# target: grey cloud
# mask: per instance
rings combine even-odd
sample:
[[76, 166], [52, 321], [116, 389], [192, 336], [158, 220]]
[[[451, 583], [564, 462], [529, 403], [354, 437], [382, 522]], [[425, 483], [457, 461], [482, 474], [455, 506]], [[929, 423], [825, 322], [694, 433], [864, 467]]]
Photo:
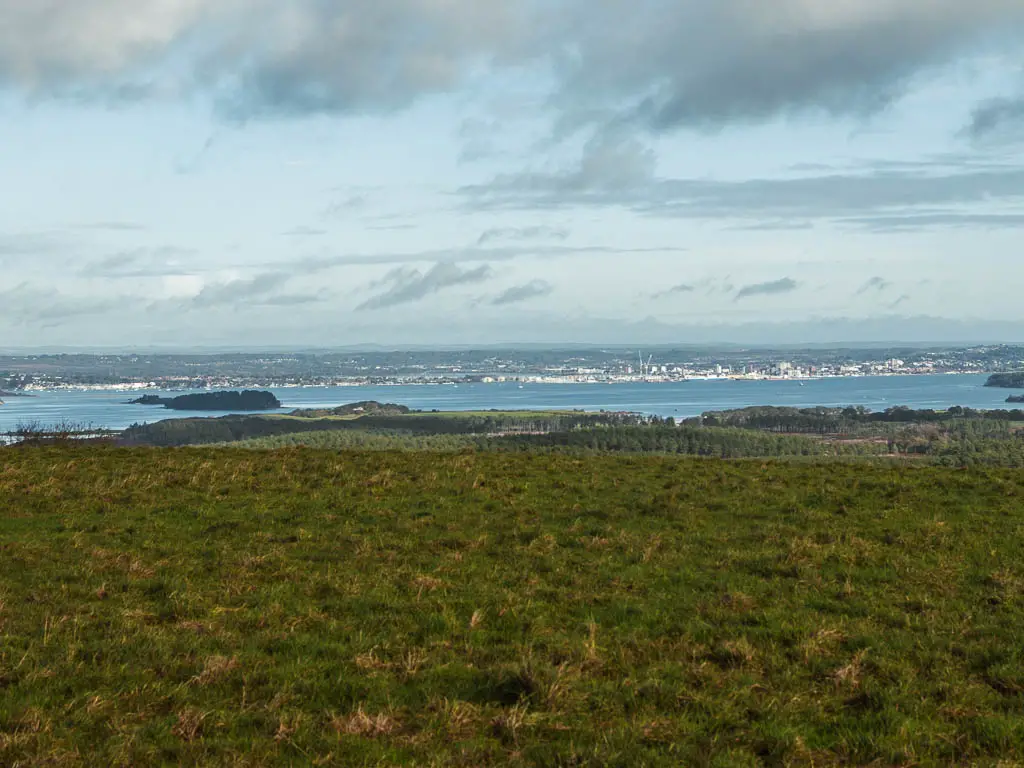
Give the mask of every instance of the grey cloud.
[[1013, 129], [1020, 137], [1024, 137], [1024, 96], [1016, 99], [1005, 98], [993, 100], [981, 105], [976, 109], [966, 130], [967, 134], [976, 139], [983, 139]]
[[176, 312], [186, 309], [217, 309], [226, 308], [235, 311], [264, 307], [291, 307], [311, 305], [328, 301], [334, 298], [335, 294], [326, 288], [312, 291], [287, 292], [282, 290], [294, 275], [284, 271], [269, 271], [247, 277], [226, 281], [207, 283], [194, 297], [164, 299], [149, 303], [147, 309], [151, 312]]
[[894, 301], [888, 305], [889, 309], [894, 309], [909, 301], [911, 297], [907, 294], [903, 294], [898, 298]]
[[569, 120], [634, 120], [657, 130], [686, 126], [714, 126], [807, 109], [849, 114], [880, 109], [910, 88], [915, 76], [978, 51], [986, 42], [1019, 52], [1024, 9], [1018, 0], [778, 0], [768, 3], [745, 0], [564, 0], [554, 3], [514, 0], [507, 2], [401, 0], [183, 0], [0, 0], [0, 83], [35, 97], [52, 95], [109, 101], [212, 96], [222, 113], [234, 119], [316, 113], [361, 113], [405, 108], [422, 95], [450, 91], [483, 70], [540, 71], [554, 75], [555, 97], [549, 102]]
[[234, 118], [314, 112], [356, 112], [403, 107], [423, 93], [446, 90], [459, 82], [476, 61], [500, 49], [519, 14], [496, 4], [464, 0], [436, 3], [419, 0], [347, 0], [343, 2], [296, 0], [285, 4], [272, 0], [91, 0], [69, 4], [62, 0], [0, 1], [0, 80], [36, 96], [51, 95], [116, 102], [158, 97], [180, 98], [198, 92], [214, 96], [222, 112]]
[[876, 233], [908, 233], [945, 228], [954, 229], [1013, 229], [1024, 228], [1024, 213], [983, 213], [948, 211], [928, 212], [846, 218], [841, 220], [841, 224]]
[[482, 246], [495, 241], [508, 241], [541, 240], [545, 239], [564, 240], [569, 237], [569, 230], [542, 225], [538, 226], [503, 228], [494, 228], [487, 230], [480, 235], [477, 244]]
[[334, 298], [334, 294], [325, 288], [318, 291], [302, 293], [288, 293], [266, 296], [258, 296], [250, 303], [253, 305], [271, 307], [288, 307], [303, 306], [325, 302]]
[[171, 246], [152, 248], [138, 248], [118, 252], [86, 265], [79, 273], [82, 277], [103, 278], [155, 277], [184, 274], [186, 270], [181, 266], [182, 259], [195, 255], [195, 251]]
[[289, 276], [281, 272], [267, 272], [247, 278], [221, 283], [207, 284], [191, 301], [194, 306], [206, 308], [227, 305], [243, 305], [264, 302], [288, 281]]
[[736, 296], [736, 301], [758, 296], [770, 296], [791, 293], [799, 288], [799, 284], [794, 280], [787, 277], [775, 281], [759, 283], [746, 286], [739, 290]]
[[47, 232], [31, 232], [27, 233], [0, 233], [0, 259], [34, 256], [49, 254], [61, 251], [67, 246], [64, 240], [55, 233]]
[[124, 296], [87, 296], [69, 295], [56, 290], [38, 288], [24, 281], [15, 287], [0, 292], [0, 304], [4, 309], [4, 316], [19, 324], [40, 324], [46, 327], [53, 327], [61, 325], [66, 321], [81, 317], [107, 314], [117, 311], [131, 310], [138, 307], [140, 303], [136, 298]]
[[857, 295], [861, 295], [873, 291], [882, 292], [891, 287], [891, 283], [883, 278], [877, 276], [871, 278], [864, 283], [857, 292]]
[[415, 268], [401, 267], [393, 270], [380, 280], [370, 284], [371, 289], [386, 287], [384, 292], [365, 301], [356, 308], [360, 311], [382, 309], [398, 305], [419, 301], [429, 296], [457, 286], [484, 283], [494, 275], [490, 266], [484, 265], [471, 269], [463, 269], [453, 263], [438, 263], [425, 272]]
[[731, 281], [731, 276], [727, 276], [720, 280], [711, 278], [707, 278], [697, 283], [694, 287], [703, 291], [706, 296], [713, 296], [723, 294], [730, 294], [736, 290]]
[[965, 206], [1000, 202], [1006, 205], [1024, 203], [1024, 165], [990, 163], [979, 165], [962, 158], [938, 159], [931, 165], [868, 168], [851, 172], [748, 180], [674, 179], [656, 177], [646, 151], [634, 140], [611, 140], [605, 137], [587, 147], [577, 163], [555, 172], [533, 172], [499, 176], [489, 184], [464, 187], [461, 192], [467, 206], [475, 210], [555, 210], [572, 206], [618, 207], [648, 215], [697, 219], [724, 219], [778, 229], [788, 221], [802, 227], [817, 219], [849, 220], [848, 224], [874, 228], [866, 217], [940, 215], [967, 225]]
[[464, 120], [458, 133], [459, 139], [463, 142], [459, 157], [460, 161], [464, 163], [471, 163], [497, 155], [493, 139], [502, 126], [500, 122], [496, 120], [474, 119]]
[[619, 133], [601, 131], [594, 135], [584, 148], [577, 164], [557, 172], [534, 172], [499, 176], [490, 185], [465, 187], [462, 191], [484, 207], [513, 207], [533, 201], [555, 203], [564, 199], [577, 199], [581, 202], [634, 197], [655, 184], [656, 157], [651, 149], [635, 138], [625, 137]]
[[327, 234], [327, 230], [306, 226], [297, 226], [283, 233], [284, 236], [291, 237], [317, 237]]
[[111, 255], [88, 265], [80, 271], [80, 275], [87, 277], [99, 277], [122, 276], [126, 270], [132, 270], [137, 267], [138, 259], [136, 254], [129, 252], [124, 252]]
[[869, 0], [862, 2], [827, 0], [712, 0], [669, 3], [621, 2], [592, 3], [578, 0], [561, 13], [564, 37], [575, 42], [559, 60], [563, 103], [568, 102], [584, 116], [591, 110], [610, 107], [614, 99], [631, 104], [633, 120], [659, 131], [684, 126], [712, 128], [738, 121], [755, 121], [804, 109], [838, 115], [872, 113], [892, 103], [913, 85], [914, 77], [990, 45], [1002, 45], [1015, 56], [1019, 55], [1024, 9], [1017, 0], [981, 0], [975, 4], [951, 0]]
[[695, 286], [687, 284], [679, 284], [662, 291], [653, 294], [652, 298], [658, 299], [681, 294], [691, 293], [696, 290]]
[[493, 299], [490, 303], [495, 306], [503, 306], [520, 303], [533, 299], [550, 295], [554, 289], [552, 285], [542, 280], [535, 280], [525, 284], [511, 287]]
[[527, 247], [508, 246], [486, 247], [475, 246], [449, 249], [435, 249], [416, 252], [394, 252], [341, 254], [325, 253], [283, 263], [270, 263], [262, 265], [269, 269], [290, 268], [307, 275], [357, 265], [374, 265], [424, 263], [458, 264], [468, 262], [483, 262], [494, 263], [524, 258], [565, 258], [577, 256], [613, 256], [650, 253], [683, 253], [688, 249], [675, 246], [630, 249], [601, 246], [583, 246], [579, 247], [539, 245]]
[[369, 201], [369, 197], [365, 194], [352, 194], [329, 204], [322, 214], [329, 218], [343, 218], [366, 207]]
[[732, 229], [736, 231], [765, 232], [800, 231], [805, 231], [813, 229], [814, 225], [810, 222], [797, 219], [789, 221], [784, 220], [764, 221], [741, 224], [733, 226]]

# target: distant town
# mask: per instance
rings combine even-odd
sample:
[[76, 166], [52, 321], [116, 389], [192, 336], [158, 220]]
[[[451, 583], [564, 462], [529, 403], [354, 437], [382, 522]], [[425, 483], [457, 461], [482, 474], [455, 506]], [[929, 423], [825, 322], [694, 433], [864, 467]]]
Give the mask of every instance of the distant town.
[[770, 380], [895, 375], [962, 374], [1024, 370], [1024, 346], [992, 345], [957, 348], [742, 349], [668, 348], [627, 349], [444, 350], [221, 354], [65, 354], [0, 356], [0, 396], [16, 396], [54, 390], [185, 390], [254, 387], [262, 388], [472, 383], [495, 384], [665, 383], [707, 379]]

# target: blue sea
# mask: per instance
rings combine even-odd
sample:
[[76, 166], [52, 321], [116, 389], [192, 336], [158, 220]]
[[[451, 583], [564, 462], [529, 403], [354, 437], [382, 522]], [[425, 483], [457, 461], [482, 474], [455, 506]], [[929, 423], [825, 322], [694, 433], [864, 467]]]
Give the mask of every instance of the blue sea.
[[[763, 405], [800, 407], [861, 405], [875, 411], [902, 404], [914, 408], [944, 409], [956, 405], [980, 409], [1013, 408], [1005, 402], [1009, 391], [984, 387], [986, 375], [938, 375], [841, 378], [783, 381], [692, 380], [676, 383], [585, 384], [515, 384], [405, 385], [323, 388], [289, 388], [272, 390], [287, 408], [331, 407], [357, 401], [370, 400], [402, 404], [416, 409], [461, 410], [507, 410], [562, 409], [629, 411], [680, 419], [708, 411]], [[46, 426], [64, 419], [96, 428], [122, 429], [134, 423], [153, 422], [169, 418], [222, 416], [226, 413], [171, 411], [157, 407], [128, 404], [139, 392], [44, 392], [30, 398], [8, 398], [0, 408], [0, 433], [11, 431], [21, 423], [36, 421]]]

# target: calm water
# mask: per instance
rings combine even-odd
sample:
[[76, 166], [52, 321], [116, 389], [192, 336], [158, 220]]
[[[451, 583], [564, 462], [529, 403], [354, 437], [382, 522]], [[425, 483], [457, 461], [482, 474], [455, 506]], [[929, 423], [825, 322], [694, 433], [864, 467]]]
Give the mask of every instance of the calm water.
[[[981, 409], [1012, 408], [1005, 402], [1008, 390], [984, 388], [985, 375], [940, 375], [822, 379], [806, 381], [691, 381], [667, 384], [526, 384], [521, 389], [517, 383], [427, 386], [421, 385], [292, 389], [273, 389], [286, 408], [334, 406], [364, 400], [400, 403], [414, 408], [448, 410], [527, 409], [623, 410], [680, 418], [698, 415], [706, 411], [761, 405], [804, 407], [862, 405], [876, 411], [899, 404], [917, 408], [946, 408], [956, 405]], [[98, 392], [43, 393], [33, 398], [8, 398], [0, 410], [0, 433], [12, 430], [21, 422], [36, 420], [47, 425], [62, 419], [109, 429], [122, 429], [134, 423], [192, 416], [219, 416], [225, 413], [172, 412], [165, 409], [126, 404], [139, 393]]]

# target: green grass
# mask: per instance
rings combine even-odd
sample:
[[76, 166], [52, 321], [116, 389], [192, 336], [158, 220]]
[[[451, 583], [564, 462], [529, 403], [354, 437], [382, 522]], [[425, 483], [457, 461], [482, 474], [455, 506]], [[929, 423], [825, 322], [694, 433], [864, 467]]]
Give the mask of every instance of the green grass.
[[[570, 416], [577, 412], [571, 411], [531, 411], [527, 410], [519, 411], [515, 410], [471, 411], [428, 411], [412, 411], [406, 414], [394, 415], [390, 418], [415, 420], [443, 418], [458, 420], [465, 420], [485, 418], [506, 419], [516, 418], [521, 419], [540, 419]], [[311, 420], [326, 421], [355, 421], [366, 418], [375, 414], [356, 413], [344, 415], [319, 415], [315, 417], [296, 416], [289, 413], [277, 414], [263, 414], [264, 418], [280, 420], [294, 420], [307, 421]]]
[[456, 452], [476, 448], [482, 440], [474, 435], [426, 435], [395, 431], [381, 432], [359, 430], [343, 431], [322, 431], [293, 433], [261, 438], [257, 438], [213, 445], [219, 448], [242, 448], [256, 450], [274, 450], [301, 447], [330, 450], [389, 451], [417, 451]]
[[718, 461], [650, 457], [211, 450], [79, 448], [4, 450], [0, 460], [0, 765], [542, 765], [546, 766], [1015, 765], [1024, 759], [1024, 474], [1014, 470]]

